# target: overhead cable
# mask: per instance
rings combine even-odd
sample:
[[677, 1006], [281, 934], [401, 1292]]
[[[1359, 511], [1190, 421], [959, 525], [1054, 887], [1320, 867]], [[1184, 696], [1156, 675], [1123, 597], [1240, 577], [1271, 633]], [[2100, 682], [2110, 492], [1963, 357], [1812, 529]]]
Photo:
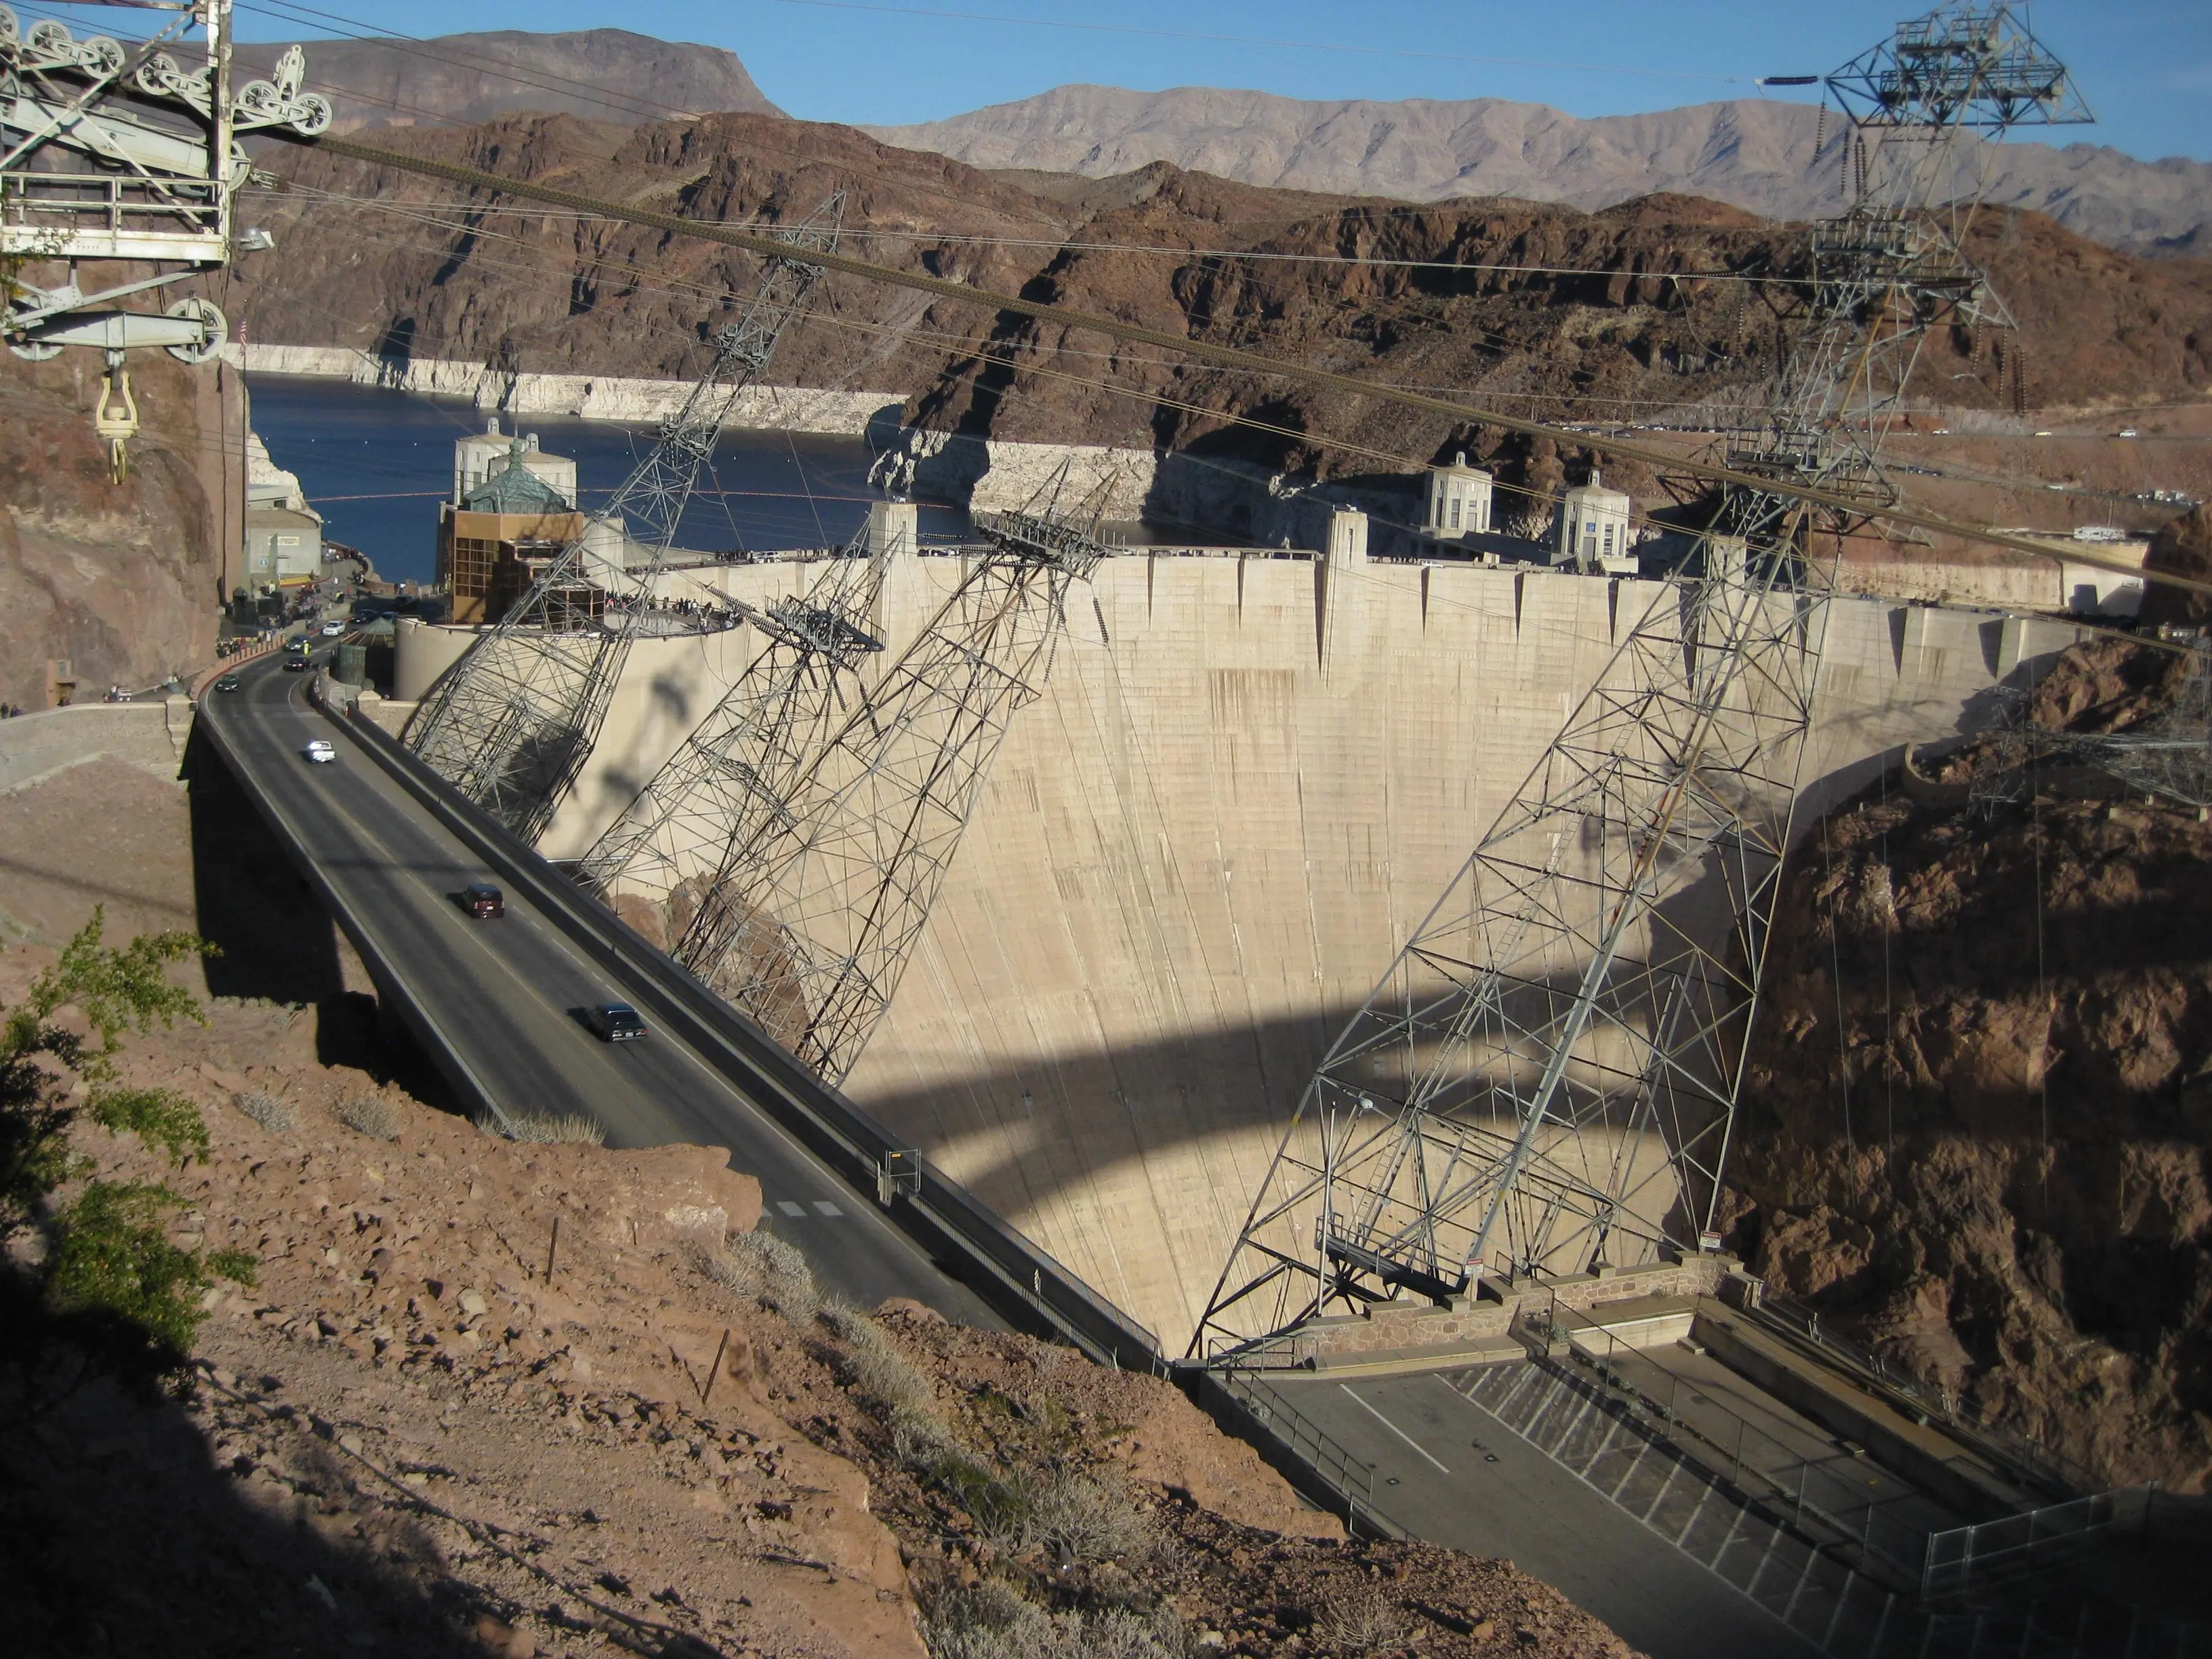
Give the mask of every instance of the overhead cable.
[[[924, 274], [901, 270], [839, 252], [809, 255], [810, 262], [859, 279], [1166, 349], [1212, 367], [1298, 383], [1346, 396], [1370, 398], [1462, 424], [1475, 424], [1588, 448], [1617, 459], [1639, 462], [1660, 470], [1859, 515], [1866, 504], [1845, 494], [1670, 455], [1644, 445], [1367, 382], [1353, 377]], [[786, 246], [770, 235], [684, 219], [680, 216], [333, 137], [304, 138], [277, 130], [283, 141], [401, 172], [601, 215], [665, 233], [735, 247], [762, 258], [778, 258]], [[2057, 550], [2045, 543], [1899, 506], [1879, 515], [1895, 525], [2006, 548], [2046, 560], [2100, 568], [2212, 596], [2212, 583], [2142, 568], [2079, 547]]]

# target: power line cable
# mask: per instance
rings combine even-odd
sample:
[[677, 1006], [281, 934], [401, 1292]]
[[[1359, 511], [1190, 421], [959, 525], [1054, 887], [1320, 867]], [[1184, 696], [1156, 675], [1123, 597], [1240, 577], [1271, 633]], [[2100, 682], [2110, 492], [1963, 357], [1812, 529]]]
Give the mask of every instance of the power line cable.
[[[1050, 304], [825, 251], [809, 254], [809, 263], [864, 280], [1164, 349], [1215, 367], [1299, 383], [1344, 395], [1387, 401], [1461, 425], [1479, 424], [1596, 449], [1605, 454], [1687, 476], [1859, 515], [1865, 504], [1849, 495], [1814, 485], [1783, 481], [1701, 460], [1687, 460], [1605, 434], [1578, 433], [1558, 425], [1364, 382], [1357, 378]], [[775, 258], [786, 244], [732, 227], [704, 224], [669, 214], [325, 135], [314, 139], [276, 131], [283, 141], [386, 167], [556, 205], [604, 212], [605, 216]], [[2058, 551], [2033, 540], [1918, 510], [1893, 507], [1880, 515], [1892, 525], [1959, 537], [2057, 561]], [[2212, 584], [2163, 572], [2145, 572], [2122, 561], [2069, 549], [2066, 559], [2212, 596]]]

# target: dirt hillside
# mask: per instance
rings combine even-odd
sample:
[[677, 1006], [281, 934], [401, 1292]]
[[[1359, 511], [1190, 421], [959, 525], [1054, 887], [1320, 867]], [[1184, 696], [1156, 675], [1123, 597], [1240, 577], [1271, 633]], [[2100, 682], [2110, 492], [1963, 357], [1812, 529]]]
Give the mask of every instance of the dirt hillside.
[[[333, 1650], [425, 1659], [638, 1652], [678, 1659], [830, 1659], [1048, 1652], [1103, 1659], [1182, 1659], [1189, 1650], [1310, 1656], [1382, 1650], [1616, 1659], [1628, 1650], [1595, 1620], [1510, 1565], [1419, 1545], [1353, 1543], [1163, 1379], [1097, 1368], [1065, 1347], [952, 1326], [912, 1304], [858, 1310], [822, 1296], [797, 1249], [759, 1228], [760, 1189], [718, 1149], [511, 1143], [422, 1101], [437, 1085], [364, 1014], [358, 972], [317, 928], [243, 805], [203, 775], [191, 792], [99, 763], [62, 774], [0, 801], [19, 828], [77, 823], [3, 893], [15, 940], [0, 957], [0, 1007], [13, 1003], [100, 897], [121, 929], [191, 919], [228, 943], [204, 983], [252, 991], [265, 973], [312, 1002], [216, 994], [206, 1022], [131, 1040], [118, 1082], [189, 1096], [210, 1132], [207, 1154], [178, 1170], [131, 1135], [80, 1126], [81, 1179], [165, 1181], [185, 1198], [169, 1234], [181, 1248], [246, 1251], [257, 1282], [209, 1290], [191, 1373], [172, 1399], [145, 1401], [71, 1378], [69, 1356], [0, 1364], [0, 1545], [11, 1656], [284, 1656]], [[126, 845], [104, 829], [126, 806], [140, 825]]]

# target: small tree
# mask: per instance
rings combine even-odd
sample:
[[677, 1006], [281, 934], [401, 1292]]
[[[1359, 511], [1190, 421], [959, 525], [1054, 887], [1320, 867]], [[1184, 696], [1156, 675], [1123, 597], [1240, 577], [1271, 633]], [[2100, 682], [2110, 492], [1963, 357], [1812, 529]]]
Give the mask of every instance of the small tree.
[[[204, 1018], [191, 994], [166, 977], [167, 964], [213, 949], [192, 935], [173, 932], [137, 937], [119, 949], [103, 944], [104, 912], [99, 909], [0, 1023], [0, 1243], [27, 1231], [43, 1234], [46, 1248], [39, 1262], [15, 1269], [9, 1298], [21, 1323], [65, 1339], [80, 1358], [79, 1376], [96, 1368], [143, 1383], [182, 1367], [201, 1318], [195, 1302], [217, 1275], [252, 1283], [253, 1261], [242, 1251], [189, 1252], [168, 1242], [162, 1219], [186, 1200], [163, 1183], [88, 1181], [71, 1199], [56, 1203], [58, 1189], [90, 1174], [91, 1163], [71, 1152], [67, 1133], [80, 1115], [112, 1131], [135, 1133], [179, 1168], [208, 1152], [209, 1133], [194, 1103], [172, 1091], [119, 1086], [114, 1058], [126, 1033]], [[78, 1009], [89, 1032], [81, 1036], [56, 1020], [64, 1007]], [[67, 1073], [86, 1085], [81, 1105], [70, 1103]], [[41, 1345], [24, 1344], [16, 1352], [27, 1358]]]

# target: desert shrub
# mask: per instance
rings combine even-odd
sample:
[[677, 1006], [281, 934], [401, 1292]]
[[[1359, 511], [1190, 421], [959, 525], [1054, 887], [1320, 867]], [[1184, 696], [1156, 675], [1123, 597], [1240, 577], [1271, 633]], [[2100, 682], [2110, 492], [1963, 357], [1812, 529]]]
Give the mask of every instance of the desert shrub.
[[493, 1119], [480, 1120], [481, 1127], [513, 1141], [538, 1144], [573, 1144], [605, 1145], [605, 1127], [586, 1113], [513, 1113], [503, 1121]]
[[278, 1133], [290, 1133], [296, 1126], [296, 1114], [289, 1104], [276, 1097], [258, 1089], [239, 1091], [233, 1097], [233, 1103], [239, 1110], [268, 1131]]
[[914, 1363], [876, 1321], [860, 1311], [840, 1302], [824, 1301], [821, 1316], [843, 1342], [846, 1377], [863, 1395], [896, 1416], [901, 1413], [935, 1415], [936, 1391], [928, 1376]]
[[1009, 1584], [992, 1578], [971, 1588], [955, 1588], [935, 1598], [924, 1620], [924, 1635], [933, 1659], [1182, 1659], [1189, 1646], [1180, 1619], [1166, 1607], [1146, 1612], [1118, 1607], [1087, 1614], [1072, 1611], [1054, 1615], [1024, 1600]]
[[821, 1297], [803, 1253], [797, 1247], [771, 1234], [757, 1231], [734, 1236], [720, 1247], [708, 1246], [696, 1251], [696, 1263], [712, 1281], [739, 1297], [765, 1303], [799, 1326], [811, 1323], [821, 1306]]
[[1021, 1539], [1024, 1547], [1041, 1547], [1069, 1559], [1093, 1563], [1106, 1560], [1145, 1561], [1158, 1552], [1159, 1534], [1151, 1516], [1139, 1508], [1125, 1488], [1083, 1474], [1060, 1471], [1042, 1482], [1030, 1498]]
[[1332, 1601], [1316, 1619], [1315, 1633], [1323, 1645], [1342, 1655], [1364, 1655], [1389, 1651], [1403, 1644], [1407, 1636], [1407, 1619], [1398, 1601], [1377, 1589], [1356, 1593]]
[[1005, 1583], [994, 1578], [970, 1588], [957, 1587], [937, 1597], [924, 1622], [924, 1635], [933, 1659], [1047, 1659], [1056, 1644], [1053, 1620], [1043, 1610], [1027, 1601]]
[[196, 1158], [204, 1159], [210, 1150], [210, 1135], [198, 1107], [186, 1097], [168, 1090], [106, 1088], [91, 1091], [87, 1099], [87, 1115], [111, 1132], [135, 1132], [147, 1146], [166, 1152], [179, 1167]]
[[[72, 1153], [66, 1135], [79, 1113], [113, 1132], [131, 1132], [179, 1166], [209, 1152], [210, 1136], [198, 1108], [181, 1094], [116, 1085], [114, 1057], [125, 1032], [202, 1019], [197, 1002], [164, 975], [167, 963], [210, 948], [183, 933], [141, 936], [118, 949], [102, 943], [103, 911], [99, 909], [36, 981], [24, 1000], [0, 1013], [0, 1242], [27, 1230], [44, 1235], [43, 1255], [4, 1260], [11, 1357], [33, 1360], [57, 1335], [78, 1356], [77, 1375], [104, 1370], [130, 1382], [148, 1382], [182, 1367], [202, 1317], [196, 1301], [218, 1275], [252, 1282], [253, 1259], [234, 1249], [203, 1255], [170, 1243], [163, 1224], [186, 1200], [161, 1183], [89, 1180], [70, 1199], [56, 1201], [58, 1189], [92, 1173], [92, 1163]], [[77, 1008], [92, 1034], [80, 1036], [53, 1021], [63, 1006]], [[82, 1106], [72, 1105], [56, 1067], [73, 1072], [85, 1088]]]
[[339, 1104], [337, 1114], [340, 1122], [374, 1140], [389, 1142], [397, 1139], [404, 1121], [400, 1110], [390, 1101], [380, 1094], [361, 1093], [349, 1096]]

